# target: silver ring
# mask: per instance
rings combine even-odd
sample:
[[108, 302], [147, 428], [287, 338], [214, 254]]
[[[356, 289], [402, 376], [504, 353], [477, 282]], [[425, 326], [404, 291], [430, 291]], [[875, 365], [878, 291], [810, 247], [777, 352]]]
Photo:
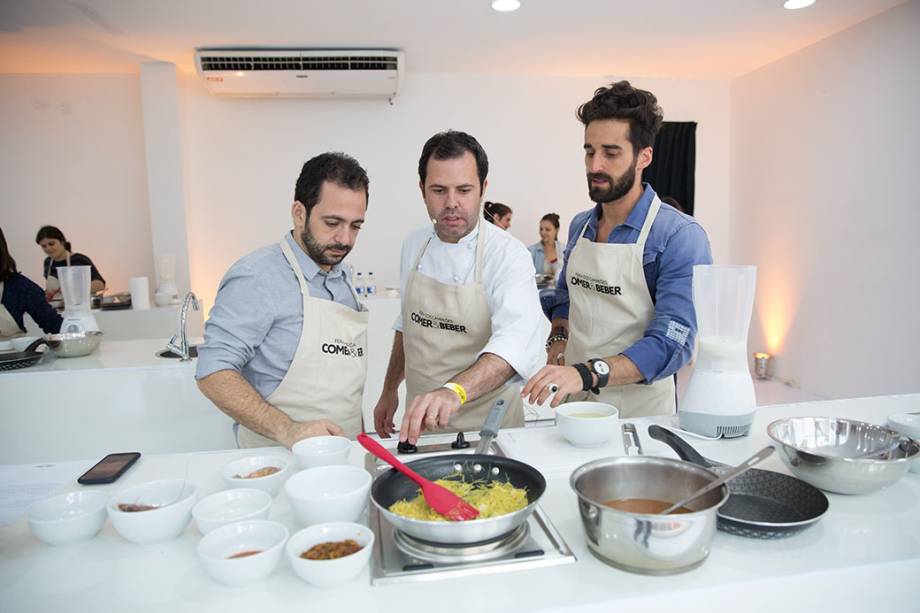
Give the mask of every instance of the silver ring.
[[550, 393], [556, 393], [559, 389], [557, 385], [553, 383], [550, 383], [546, 386], [550, 389]]

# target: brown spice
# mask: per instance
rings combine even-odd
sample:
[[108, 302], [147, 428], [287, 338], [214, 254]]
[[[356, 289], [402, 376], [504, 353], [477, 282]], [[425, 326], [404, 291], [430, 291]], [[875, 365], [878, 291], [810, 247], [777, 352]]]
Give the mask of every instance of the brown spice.
[[153, 510], [159, 508], [158, 505], [137, 504], [125, 503], [121, 503], [117, 505], [118, 509], [123, 512], [139, 512]]
[[352, 554], [362, 549], [362, 546], [352, 539], [348, 539], [343, 541], [322, 543], [314, 546], [300, 555], [301, 558], [315, 560], [327, 560], [341, 558]]
[[251, 479], [264, 477], [280, 472], [281, 468], [270, 466], [264, 467], [251, 472], [245, 475], [234, 475], [234, 478], [243, 479]]
[[260, 550], [243, 550], [245, 551], [238, 552], [227, 557], [227, 559], [236, 559], [243, 558], [258, 554], [263, 552]]

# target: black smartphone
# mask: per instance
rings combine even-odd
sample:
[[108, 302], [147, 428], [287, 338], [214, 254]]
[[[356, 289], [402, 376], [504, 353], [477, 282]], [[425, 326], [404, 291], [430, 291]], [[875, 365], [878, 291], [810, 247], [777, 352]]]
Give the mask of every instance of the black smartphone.
[[78, 478], [77, 482], [84, 485], [102, 484], [106, 484], [114, 482], [132, 466], [142, 455], [138, 452], [126, 452], [109, 454]]

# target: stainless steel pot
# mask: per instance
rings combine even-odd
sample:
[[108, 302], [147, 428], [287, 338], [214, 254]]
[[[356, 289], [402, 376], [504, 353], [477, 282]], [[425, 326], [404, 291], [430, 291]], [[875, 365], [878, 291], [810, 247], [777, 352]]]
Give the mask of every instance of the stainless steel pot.
[[804, 481], [823, 490], [844, 494], [867, 494], [893, 484], [909, 470], [912, 460], [920, 455], [920, 444], [888, 428], [864, 422], [831, 417], [797, 417], [774, 421], [767, 426], [767, 434], [782, 447], [780, 455], [791, 472]]
[[46, 337], [47, 343], [52, 349], [56, 356], [65, 358], [70, 357], [80, 357], [88, 355], [94, 351], [100, 343], [103, 335], [102, 331], [86, 331], [82, 332], [75, 332], [56, 334], [51, 334]]
[[675, 502], [718, 478], [712, 471], [689, 463], [671, 459], [643, 456], [601, 458], [580, 466], [571, 475], [570, 484], [578, 497], [579, 510], [589, 549], [603, 561], [619, 568], [637, 573], [661, 575], [687, 571], [700, 565], [708, 556], [717, 525], [717, 510], [728, 499], [729, 490], [726, 484], [689, 503], [690, 513], [665, 515], [631, 513], [606, 506], [605, 501], [637, 498]]

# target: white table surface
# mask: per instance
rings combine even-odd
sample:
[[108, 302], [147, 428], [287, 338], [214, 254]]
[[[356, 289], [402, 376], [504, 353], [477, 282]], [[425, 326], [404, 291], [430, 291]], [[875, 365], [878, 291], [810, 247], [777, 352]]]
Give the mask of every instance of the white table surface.
[[[793, 537], [771, 541], [747, 539], [718, 532], [709, 559], [699, 568], [677, 576], [651, 577], [627, 573], [602, 564], [587, 551], [568, 477], [572, 468], [589, 459], [622, 453], [619, 436], [598, 450], [577, 450], [565, 444], [553, 427], [502, 431], [500, 436], [513, 456], [538, 466], [547, 478], [547, 490], [540, 503], [579, 559], [576, 564], [471, 578], [379, 587], [370, 585], [368, 571], [343, 588], [321, 590], [299, 581], [284, 561], [268, 579], [248, 587], [228, 588], [211, 580], [198, 564], [195, 548], [200, 536], [192, 523], [178, 540], [140, 547], [123, 540], [108, 523], [92, 541], [64, 547], [49, 547], [33, 538], [24, 519], [0, 530], [0, 611], [359, 611], [524, 611], [547, 610], [609, 611], [776, 611], [892, 612], [920, 610], [920, 475], [911, 473], [889, 488], [867, 496], [828, 495], [831, 508], [818, 524]], [[920, 410], [920, 394], [772, 406], [759, 410], [752, 436], [729, 441], [692, 443], [706, 456], [729, 463], [740, 460], [767, 442], [763, 427], [775, 418], [794, 415], [835, 415], [882, 423], [890, 413]], [[118, 483], [100, 488], [111, 491], [156, 478], [190, 476], [203, 496], [221, 489], [218, 469], [228, 460], [248, 453], [237, 451], [146, 456]], [[636, 421], [647, 454], [675, 457], [672, 451], [647, 436], [645, 419]], [[270, 517], [297, 529], [283, 492], [277, 498]], [[762, 467], [787, 472], [775, 454]], [[350, 460], [359, 465], [363, 453], [356, 447]]]

